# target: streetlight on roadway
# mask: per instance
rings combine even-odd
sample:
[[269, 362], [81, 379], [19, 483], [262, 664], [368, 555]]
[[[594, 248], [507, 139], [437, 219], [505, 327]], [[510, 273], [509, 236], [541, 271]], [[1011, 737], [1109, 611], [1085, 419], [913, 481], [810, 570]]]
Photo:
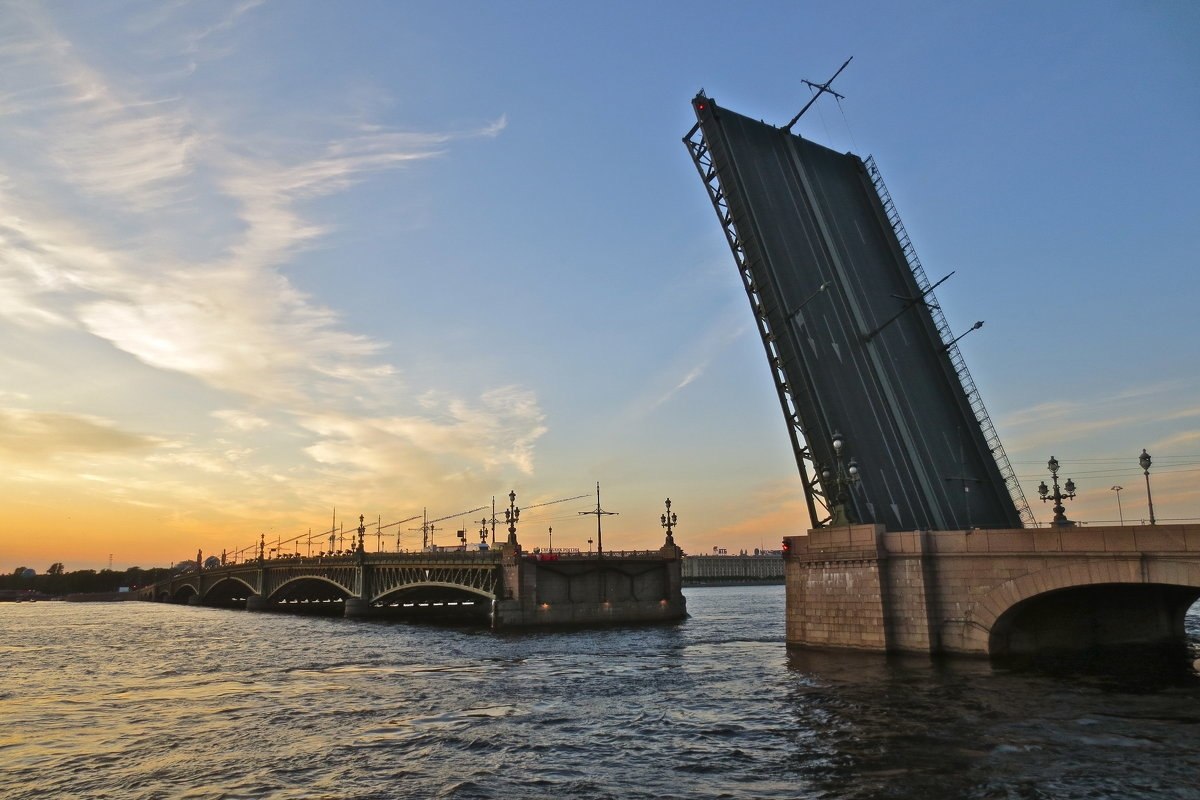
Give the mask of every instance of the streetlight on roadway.
[[508, 530], [509, 534], [508, 541], [508, 545], [517, 546], [516, 528], [519, 517], [519, 508], [515, 506], [515, 500], [516, 496], [515, 491], [510, 491], [510, 508], [505, 510], [505, 518], [508, 525]]
[[1118, 506], [1120, 525], [1123, 526], [1123, 513], [1120, 498], [1120, 491], [1122, 491], [1124, 487], [1117, 485], [1115, 485], [1110, 488], [1116, 495]]
[[847, 466], [843, 464], [842, 455], [845, 441], [841, 433], [835, 432], [831, 441], [835, 457], [835, 463], [833, 472], [827, 467], [821, 471], [823, 487], [827, 493], [832, 489], [834, 502], [833, 506], [829, 509], [831, 514], [830, 526], [851, 525], [854, 521], [847, 505], [850, 498], [849, 489], [859, 481], [859, 469], [855, 460], [851, 458]]
[[1065, 517], [1065, 508], [1062, 504], [1063, 499], [1073, 499], [1075, 495], [1075, 485], [1069, 477], [1063, 487], [1065, 493], [1060, 490], [1058, 479], [1059, 463], [1053, 455], [1049, 460], [1047, 465], [1052, 475], [1053, 492], [1051, 493], [1043, 480], [1039, 485], [1038, 491], [1043, 501], [1053, 500], [1055, 504], [1053, 508], [1055, 513], [1051, 525], [1056, 526], [1072, 526], [1076, 524]]
[[1152, 464], [1151, 457], [1144, 448], [1139, 458], [1139, 464], [1143, 469], [1146, 483], [1150, 522], [1151, 526], [1156, 524], [1153, 506], [1150, 486], [1149, 473], [1149, 469]]

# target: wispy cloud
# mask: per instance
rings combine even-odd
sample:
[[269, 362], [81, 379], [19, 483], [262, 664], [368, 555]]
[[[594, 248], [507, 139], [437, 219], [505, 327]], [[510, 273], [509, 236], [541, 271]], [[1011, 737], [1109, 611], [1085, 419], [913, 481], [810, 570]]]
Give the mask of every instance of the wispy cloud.
[[7, 460], [18, 458], [22, 461], [44, 462], [62, 456], [81, 454], [127, 454], [137, 451], [147, 451], [163, 445], [163, 441], [158, 438], [121, 429], [111, 421], [90, 415], [35, 411], [24, 409], [0, 408], [0, 455]]
[[384, 475], [410, 486], [428, 485], [432, 476], [444, 476], [454, 463], [475, 464], [484, 469], [512, 467], [525, 474], [533, 473], [533, 445], [545, 433], [544, 416], [532, 392], [513, 386], [486, 391], [474, 402], [430, 391], [420, 399], [424, 414], [373, 418], [329, 412], [301, 419], [301, 425], [319, 437], [306, 451], [316, 461], [335, 468]]
[[1184, 408], [1177, 411], [1166, 410], [1180, 397], [1192, 395], [1185, 381], [1173, 380], [1090, 397], [1085, 402], [1070, 400], [1053, 400], [1008, 413], [998, 423], [1006, 449], [1011, 453], [1060, 449], [1064, 444], [1087, 439], [1095, 440], [1099, 434], [1143, 429], [1165, 420], [1183, 419], [1200, 415], [1200, 409]]
[[[418, 398], [402, 392], [398, 366], [382, 361], [383, 343], [353, 331], [335, 308], [298, 288], [282, 270], [331, 230], [312, 210], [312, 200], [349, 191], [376, 176], [447, 155], [457, 141], [498, 136], [508, 124], [505, 116], [466, 130], [419, 132], [364, 122], [332, 138], [288, 130], [248, 132], [221, 128], [222, 112], [170, 83], [186, 74], [159, 62], [169, 51], [207, 60], [229, 53], [229, 42], [215, 43], [246, 20], [257, 1], [200, 7], [160, 6], [125, 27], [153, 44], [146, 72], [115, 70], [90, 57], [38, 6], [17, 6], [0, 24], [0, 107], [9, 130], [0, 148], [0, 288], [0, 313], [5, 323], [30, 330], [63, 329], [89, 333], [154, 371], [186, 375], [221, 394], [221, 407], [206, 409], [194, 423], [198, 432], [215, 424], [244, 435], [277, 428], [291, 432], [292, 462], [305, 459], [317, 469], [419, 474], [422, 467], [532, 470], [536, 442], [546, 428], [534, 394], [515, 386], [497, 387], [469, 400], [436, 391]], [[47, 455], [62, 447], [150, 447], [156, 439], [123, 432], [98, 418], [8, 413], [0, 448], [29, 438]], [[156, 464], [208, 473], [235, 474], [233, 451], [186, 448], [158, 454]], [[391, 397], [391, 408], [364, 410], [362, 397]]]
[[1171, 452], [1178, 448], [1191, 447], [1200, 445], [1200, 430], [1190, 430], [1188, 431], [1182, 431], [1161, 439], [1153, 443], [1149, 449], [1155, 452]]
[[677, 384], [651, 403], [649, 410], [652, 410], [662, 405], [683, 389], [692, 383], [702, 375], [703, 375], [708, 365], [708, 359], [703, 362], [693, 367]]
[[626, 412], [626, 416], [636, 418], [648, 415], [671, 400], [704, 375], [713, 357], [748, 331], [748, 325], [737, 321], [743, 316], [726, 313], [718, 316], [686, 355], [679, 357], [685, 366], [677, 366], [666, 374], [682, 375], [664, 388], [661, 375], [651, 378], [651, 387], [640, 397], [634, 400]]
[[259, 416], [237, 409], [219, 409], [211, 412], [211, 416], [221, 421], [231, 429], [242, 432], [246, 432], [265, 429], [270, 426], [269, 421]]

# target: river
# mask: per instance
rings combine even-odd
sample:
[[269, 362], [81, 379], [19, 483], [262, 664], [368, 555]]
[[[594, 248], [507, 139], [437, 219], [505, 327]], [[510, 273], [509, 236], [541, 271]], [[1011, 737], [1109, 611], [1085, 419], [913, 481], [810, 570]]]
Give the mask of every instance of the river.
[[[677, 625], [527, 634], [138, 603], [68, 603], [0, 604], [0, 797], [16, 800], [83, 798], [87, 800], [385, 798], [657, 798], [1200, 798], [1200, 677], [1191, 661], [1125, 663], [1110, 669], [1003, 669], [984, 662], [787, 651], [783, 637], [783, 587], [688, 588], [689, 620]], [[1188, 619], [1193, 657], [1200, 654], [1200, 618], [1195, 607]]]

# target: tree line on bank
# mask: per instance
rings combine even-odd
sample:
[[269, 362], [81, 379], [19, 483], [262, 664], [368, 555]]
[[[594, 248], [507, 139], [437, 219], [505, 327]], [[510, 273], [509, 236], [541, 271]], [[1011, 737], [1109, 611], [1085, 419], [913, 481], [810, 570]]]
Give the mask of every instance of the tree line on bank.
[[0, 590], [31, 590], [50, 595], [63, 595], [76, 593], [115, 592], [124, 586], [132, 590], [164, 579], [171, 575], [171, 569], [162, 567], [146, 569], [134, 566], [122, 571], [109, 570], [82, 570], [67, 572], [59, 561], [49, 567], [44, 574], [29, 575], [29, 568], [22, 566], [8, 574], [0, 575]]

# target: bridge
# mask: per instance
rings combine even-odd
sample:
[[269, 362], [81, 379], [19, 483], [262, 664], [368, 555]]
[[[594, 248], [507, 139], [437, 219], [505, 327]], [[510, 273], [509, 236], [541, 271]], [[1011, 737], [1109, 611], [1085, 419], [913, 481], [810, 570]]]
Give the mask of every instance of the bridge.
[[1184, 616], [1200, 596], [1200, 525], [1153, 525], [990, 530], [887, 532], [878, 525], [819, 528], [785, 539], [788, 643], [867, 650], [1005, 656], [1118, 645], [1182, 643], [1185, 639]]
[[141, 589], [140, 599], [257, 611], [283, 611], [342, 614], [348, 617], [384, 616], [411, 619], [478, 621], [497, 629], [549, 625], [581, 625], [678, 620], [687, 616], [681, 578], [682, 553], [669, 535], [659, 550], [592, 553], [527, 553], [512, 539], [495, 550], [404, 553], [367, 553], [362, 547], [348, 556], [260, 558], [246, 563], [194, 570]]
[[873, 159], [835, 152], [790, 132], [799, 115], [782, 128], [732, 112], [701, 92], [691, 100], [696, 122], [684, 139], [727, 239], [758, 329], [797, 463], [811, 524], [808, 534], [784, 538], [789, 645], [1000, 656], [1105, 645], [1184, 642], [1184, 615], [1200, 595], [1200, 526], [1078, 527], [1063, 515], [1055, 458], [1051, 461], [1056, 516], [1050, 528], [1039, 528], [956, 343], [983, 322], [955, 336], [932, 291], [949, 277], [930, 283]]

